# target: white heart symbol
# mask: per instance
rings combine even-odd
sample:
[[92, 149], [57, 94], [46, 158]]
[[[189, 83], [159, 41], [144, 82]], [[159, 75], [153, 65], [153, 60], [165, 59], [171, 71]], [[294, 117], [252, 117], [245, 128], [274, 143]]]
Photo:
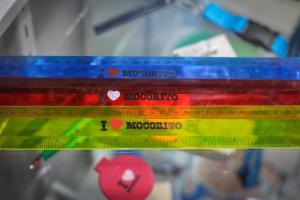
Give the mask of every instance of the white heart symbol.
[[134, 172], [132, 170], [128, 169], [126, 169], [123, 174], [122, 176], [122, 180], [125, 181], [132, 181], [135, 177]]
[[117, 100], [120, 96], [120, 92], [118, 91], [111, 91], [111, 90], [107, 92], [108, 97], [113, 101]]

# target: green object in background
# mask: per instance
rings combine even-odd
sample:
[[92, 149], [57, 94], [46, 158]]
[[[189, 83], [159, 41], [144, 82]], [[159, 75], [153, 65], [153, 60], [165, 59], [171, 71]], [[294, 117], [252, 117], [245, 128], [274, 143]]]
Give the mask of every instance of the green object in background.
[[[228, 37], [230, 43], [235, 51], [239, 57], [260, 57], [261, 55], [261, 50], [256, 47], [238, 38], [233, 36], [234, 37]], [[193, 44], [199, 42], [203, 40], [206, 40], [217, 35], [219, 35], [218, 34], [206, 32], [200, 32], [192, 34], [191, 35], [183, 39], [179, 42], [177, 44], [174, 49], [182, 47]]]
[[46, 151], [42, 151], [40, 155], [44, 160], [48, 160], [50, 158], [58, 152], [58, 150], [44, 150]]
[[[40, 165], [42, 160], [46, 161], [55, 155], [59, 150], [43, 150], [34, 161], [30, 164], [29, 169], [33, 170]], [[63, 135], [66, 136], [71, 136], [74, 132], [79, 131], [85, 128], [87, 124], [92, 120], [90, 119], [77, 119], [72, 126], [65, 131], [64, 131]], [[75, 138], [65, 145], [71, 147], [79, 141]], [[40, 128], [42, 128], [41, 126]]]

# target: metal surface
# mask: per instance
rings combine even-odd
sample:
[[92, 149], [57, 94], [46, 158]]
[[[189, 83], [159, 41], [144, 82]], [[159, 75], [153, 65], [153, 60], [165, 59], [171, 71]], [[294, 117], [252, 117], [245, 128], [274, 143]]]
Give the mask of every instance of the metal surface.
[[99, 35], [109, 30], [122, 25], [129, 22], [139, 18], [156, 11], [166, 6], [171, 3], [174, 3], [171, 1], [169, 2], [165, 0], [154, 0], [146, 3], [134, 9], [114, 18], [108, 21], [101, 24], [95, 25], [94, 29], [96, 34]]
[[19, 13], [23, 7], [29, 1], [27, 0], [1, 0], [0, 5], [0, 37], [1, 37], [8, 27]]
[[91, 156], [90, 152], [60, 152], [52, 159], [42, 165], [40, 169], [36, 169], [35, 171], [31, 171], [28, 167], [30, 163], [38, 153], [31, 151], [24, 152], [16, 151], [0, 151], [0, 185], [1, 199], [19, 200], [57, 199], [62, 200], [71, 199], [75, 199], [75, 191], [79, 189], [82, 185], [80, 181], [84, 180], [87, 174], [87, 169], [92, 168], [91, 163]]

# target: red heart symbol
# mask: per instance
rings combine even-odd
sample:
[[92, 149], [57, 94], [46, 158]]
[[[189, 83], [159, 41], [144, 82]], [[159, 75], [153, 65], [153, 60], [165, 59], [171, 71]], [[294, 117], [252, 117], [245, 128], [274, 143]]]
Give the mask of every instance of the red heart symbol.
[[118, 69], [116, 68], [109, 68], [108, 71], [110, 76], [117, 76], [118, 74]]
[[121, 120], [115, 119], [111, 119], [110, 121], [110, 125], [112, 129], [116, 130], [120, 129], [123, 123], [123, 121]]

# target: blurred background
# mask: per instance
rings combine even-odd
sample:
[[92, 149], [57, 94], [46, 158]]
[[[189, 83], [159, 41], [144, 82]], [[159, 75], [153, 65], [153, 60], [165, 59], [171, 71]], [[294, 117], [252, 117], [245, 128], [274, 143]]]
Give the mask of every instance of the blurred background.
[[[48, 0], [0, 0], [0, 55], [20, 55], [97, 56], [101, 55], [118, 56], [221, 56], [267, 56], [275, 57], [277, 53], [254, 42], [245, 40], [238, 34], [215, 25], [203, 17], [202, 12], [207, 4], [214, 2], [236, 15], [243, 15], [272, 31], [281, 34], [286, 40], [289, 46], [286, 56], [300, 56], [300, 0], [217, 0], [213, 1], [181, 0]], [[29, 151], [0, 151], [0, 199], [60, 200], [85, 199], [106, 199], [98, 187], [98, 174], [93, 169], [102, 158], [111, 158], [117, 155], [129, 153], [140, 157], [150, 164], [155, 174], [155, 183], [154, 188], [148, 199], [184, 199], [188, 200], [213, 199], [300, 199], [300, 149], [250, 150], [223, 150], [201, 150], [192, 152], [172, 151], [62, 151], [45, 158], [38, 168], [33, 169], [29, 166], [41, 152]]]

